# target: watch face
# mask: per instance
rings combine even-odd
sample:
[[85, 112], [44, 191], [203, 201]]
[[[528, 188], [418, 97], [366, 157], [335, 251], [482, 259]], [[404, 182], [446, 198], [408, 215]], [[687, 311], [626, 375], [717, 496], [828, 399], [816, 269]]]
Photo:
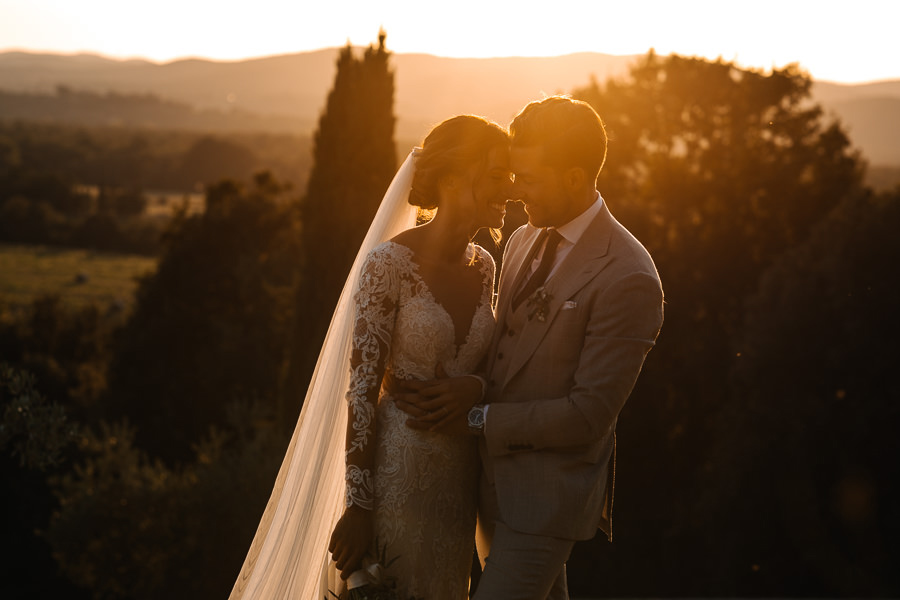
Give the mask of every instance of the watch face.
[[473, 407], [468, 414], [468, 425], [471, 427], [482, 427], [484, 423], [484, 412], [483, 407]]

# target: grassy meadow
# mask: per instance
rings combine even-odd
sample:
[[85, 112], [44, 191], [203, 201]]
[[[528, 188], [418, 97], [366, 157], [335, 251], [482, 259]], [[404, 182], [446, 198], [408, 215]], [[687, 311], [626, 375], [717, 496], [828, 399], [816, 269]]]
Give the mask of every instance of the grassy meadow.
[[0, 306], [17, 307], [29, 304], [36, 297], [48, 294], [59, 294], [65, 303], [73, 307], [94, 303], [103, 306], [118, 305], [130, 308], [137, 283], [135, 278], [155, 269], [157, 260], [143, 256], [103, 253], [79, 249], [70, 249], [41, 246], [0, 244]]

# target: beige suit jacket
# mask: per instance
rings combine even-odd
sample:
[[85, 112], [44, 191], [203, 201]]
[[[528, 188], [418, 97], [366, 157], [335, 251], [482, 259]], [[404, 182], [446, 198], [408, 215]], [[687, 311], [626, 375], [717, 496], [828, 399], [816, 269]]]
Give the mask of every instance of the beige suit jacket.
[[663, 320], [663, 294], [658, 274], [649, 253], [610, 213], [604, 202], [598, 215], [544, 287], [551, 296], [544, 321], [532, 318], [517, 332], [512, 355], [503, 356], [505, 376], [496, 381], [497, 349], [501, 336], [510, 334], [503, 327], [513, 294], [523, 278], [523, 266], [532, 260], [534, 242], [540, 230], [527, 224], [515, 232], [508, 242], [500, 279], [497, 311], [498, 325], [488, 358], [488, 413], [480, 450], [487, 478], [496, 486], [500, 517], [509, 527], [522, 532], [574, 540], [592, 539], [599, 527], [610, 537], [615, 455], [615, 429], [617, 418], [636, 381], [645, 357], [655, 342]]

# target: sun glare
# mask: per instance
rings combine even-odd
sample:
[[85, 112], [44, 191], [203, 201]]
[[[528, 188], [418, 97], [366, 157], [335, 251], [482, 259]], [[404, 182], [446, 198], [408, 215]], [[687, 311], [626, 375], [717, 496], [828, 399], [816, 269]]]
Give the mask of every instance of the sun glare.
[[341, 46], [348, 41], [360, 46], [373, 42], [380, 26], [388, 32], [388, 47], [400, 53], [425, 53], [451, 57], [544, 56], [586, 51], [619, 55], [642, 54], [652, 47], [662, 54], [675, 53], [738, 61], [741, 65], [768, 68], [798, 61], [817, 78], [857, 81], [900, 76], [895, 56], [893, 24], [900, 21], [900, 2], [856, 1], [851, 14], [837, 14], [810, 0], [741, 2], [648, 0], [640, 3], [608, 2], [597, 0], [560, 0], [542, 5], [508, 1], [460, 0], [452, 4], [405, 0], [375, 3], [368, 0], [347, 0], [341, 3], [256, 0], [249, 4], [207, 0], [157, 0], [152, 3], [124, 3], [117, 0], [9, 0], [0, 5], [0, 51], [14, 48], [72, 53], [86, 51], [117, 57], [144, 57], [161, 62], [190, 56], [224, 60], [235, 60]]

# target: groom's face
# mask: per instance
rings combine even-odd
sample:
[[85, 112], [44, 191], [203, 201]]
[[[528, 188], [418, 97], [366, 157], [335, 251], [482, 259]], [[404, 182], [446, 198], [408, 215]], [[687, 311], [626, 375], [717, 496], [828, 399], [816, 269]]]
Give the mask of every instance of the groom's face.
[[531, 224], [537, 227], [558, 227], [571, 220], [571, 202], [564, 188], [560, 171], [546, 162], [543, 149], [539, 146], [520, 146], [512, 145], [510, 152], [510, 167], [514, 175], [512, 199], [523, 201]]

